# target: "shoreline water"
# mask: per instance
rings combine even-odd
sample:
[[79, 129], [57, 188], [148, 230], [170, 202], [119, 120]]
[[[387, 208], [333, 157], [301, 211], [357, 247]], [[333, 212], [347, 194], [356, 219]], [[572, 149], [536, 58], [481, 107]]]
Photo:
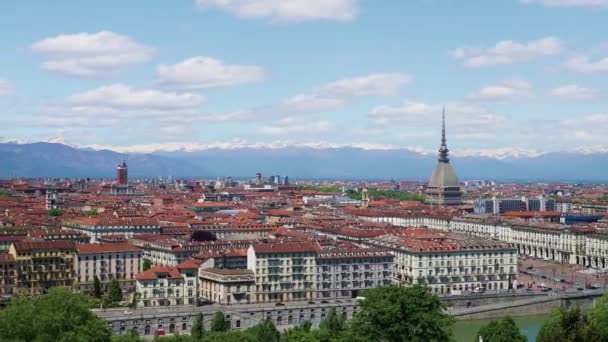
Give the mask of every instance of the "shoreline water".
[[[454, 335], [457, 342], [473, 342], [479, 329], [484, 325], [495, 319], [486, 319], [482, 320], [467, 320], [457, 321], [454, 326]], [[548, 314], [542, 315], [513, 317], [513, 319], [521, 331], [523, 335], [527, 337], [529, 342], [534, 342], [541, 326], [549, 316]]]

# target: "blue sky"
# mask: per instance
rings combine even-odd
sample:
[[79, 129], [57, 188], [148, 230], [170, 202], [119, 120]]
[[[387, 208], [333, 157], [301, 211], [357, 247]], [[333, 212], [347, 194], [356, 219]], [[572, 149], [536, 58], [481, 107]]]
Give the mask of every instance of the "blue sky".
[[369, 148], [405, 147], [425, 151], [436, 150], [439, 140], [441, 107], [446, 105], [449, 144], [454, 153], [493, 155], [579, 149], [604, 150], [608, 145], [608, 112], [606, 96], [608, 89], [608, 0], [252, 0], [108, 1], [30, 1], [2, 1], [0, 11], [3, 33], [0, 42], [0, 139], [4, 141], [61, 141], [78, 146], [104, 147], [122, 151], [142, 151], [247, 146], [359, 146]]

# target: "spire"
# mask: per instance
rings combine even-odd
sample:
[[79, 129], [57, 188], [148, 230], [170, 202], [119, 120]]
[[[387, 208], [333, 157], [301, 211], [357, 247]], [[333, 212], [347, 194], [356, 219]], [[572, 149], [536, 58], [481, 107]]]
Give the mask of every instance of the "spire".
[[448, 155], [449, 151], [447, 147], [446, 135], [445, 122], [445, 107], [443, 107], [442, 114], [442, 134], [441, 145], [439, 151], [439, 162], [448, 163], [449, 161]]

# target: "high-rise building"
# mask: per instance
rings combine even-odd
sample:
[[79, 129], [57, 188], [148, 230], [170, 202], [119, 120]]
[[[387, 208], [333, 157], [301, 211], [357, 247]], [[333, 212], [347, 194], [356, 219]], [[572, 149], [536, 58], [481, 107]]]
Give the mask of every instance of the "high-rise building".
[[439, 153], [438, 163], [435, 168], [427, 187], [426, 193], [428, 197], [426, 202], [432, 205], [459, 205], [463, 203], [462, 198], [462, 193], [456, 173], [450, 164], [448, 155], [449, 151], [447, 147], [445, 123], [445, 109], [442, 115], [442, 138]]
[[128, 183], [128, 170], [127, 166], [126, 161], [123, 160], [117, 167], [117, 171], [116, 184], [119, 185], [127, 185]]

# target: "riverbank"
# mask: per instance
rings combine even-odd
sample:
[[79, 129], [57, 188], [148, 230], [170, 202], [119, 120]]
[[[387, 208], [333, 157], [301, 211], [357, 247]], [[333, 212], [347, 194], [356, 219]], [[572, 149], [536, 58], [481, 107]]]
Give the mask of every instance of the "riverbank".
[[[476, 335], [480, 328], [491, 321], [490, 319], [485, 319], [483, 320], [472, 320], [456, 321], [454, 328], [454, 335], [457, 342], [475, 342]], [[522, 332], [528, 339], [529, 342], [535, 341], [541, 326], [547, 319], [550, 315], [537, 315], [535, 316], [531, 316], [513, 317], [513, 319]]]

